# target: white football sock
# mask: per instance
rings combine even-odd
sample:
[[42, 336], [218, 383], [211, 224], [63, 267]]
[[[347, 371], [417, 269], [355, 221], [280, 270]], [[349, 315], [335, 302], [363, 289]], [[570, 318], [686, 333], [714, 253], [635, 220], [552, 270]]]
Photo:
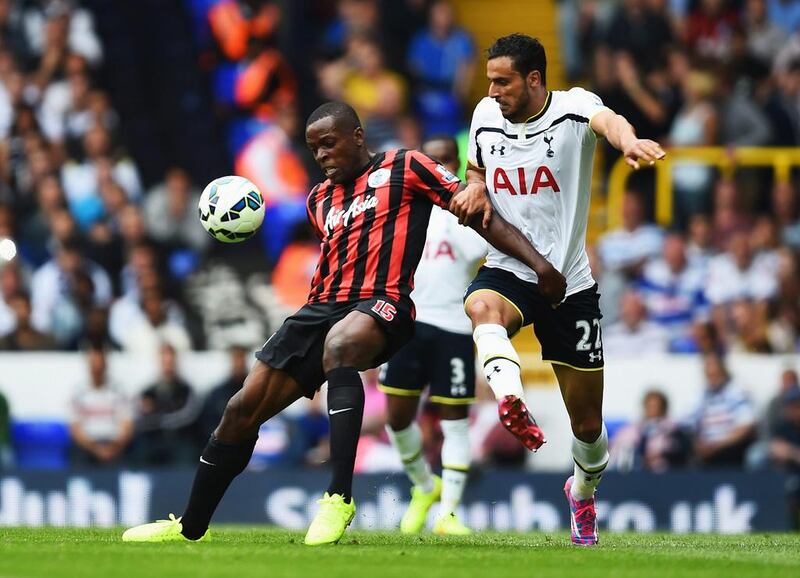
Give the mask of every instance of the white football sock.
[[386, 430], [391, 442], [397, 450], [403, 463], [405, 471], [412, 483], [426, 493], [434, 490], [434, 483], [431, 473], [430, 467], [423, 457], [421, 430], [415, 421], [410, 426], [403, 430], [395, 431], [387, 425]]
[[577, 500], [585, 500], [591, 497], [599, 484], [609, 459], [608, 448], [608, 434], [604, 423], [600, 435], [594, 442], [588, 443], [573, 437], [572, 452], [575, 464], [574, 469], [574, 479], [571, 489], [571, 496]]
[[442, 459], [442, 487], [440, 516], [454, 512], [461, 501], [466, 483], [470, 461], [470, 452], [468, 418], [454, 420], [440, 420], [444, 438], [441, 455]]
[[473, 338], [477, 348], [477, 354], [489, 385], [498, 401], [510, 394], [524, 400], [524, 395], [520, 372], [520, 362], [519, 357], [510, 341], [507, 331], [501, 324], [481, 324], [476, 327], [473, 333]]

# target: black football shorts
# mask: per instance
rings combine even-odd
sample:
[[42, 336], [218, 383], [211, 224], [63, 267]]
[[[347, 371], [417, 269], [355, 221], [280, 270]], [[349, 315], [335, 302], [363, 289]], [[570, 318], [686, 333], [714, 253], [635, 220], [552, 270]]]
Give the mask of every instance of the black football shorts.
[[422, 322], [417, 322], [414, 337], [392, 357], [382, 369], [379, 389], [388, 394], [406, 396], [420, 396], [425, 387], [429, 387], [429, 401], [440, 404], [455, 405], [471, 404], [475, 399], [475, 361], [473, 340], [471, 334], [461, 334], [450, 332]]
[[375, 318], [387, 336], [387, 346], [374, 362], [373, 367], [378, 367], [410, 340], [414, 331], [413, 313], [410, 304], [404, 304], [386, 297], [375, 297], [358, 301], [338, 303], [308, 303], [287, 319], [256, 354], [256, 358], [273, 368], [285, 371], [298, 382], [306, 395], [311, 398], [326, 380], [322, 364], [325, 340], [330, 329], [352, 311], [360, 311]]
[[523, 281], [512, 273], [501, 269], [483, 266], [465, 292], [465, 303], [475, 294], [484, 290], [498, 294], [516, 308], [523, 320], [522, 326], [533, 325], [534, 332], [542, 347], [542, 357], [545, 362], [563, 365], [585, 371], [601, 370], [604, 362], [600, 321], [602, 317], [599, 307], [599, 294], [597, 284], [569, 296], [555, 309], [541, 296], [535, 283]]

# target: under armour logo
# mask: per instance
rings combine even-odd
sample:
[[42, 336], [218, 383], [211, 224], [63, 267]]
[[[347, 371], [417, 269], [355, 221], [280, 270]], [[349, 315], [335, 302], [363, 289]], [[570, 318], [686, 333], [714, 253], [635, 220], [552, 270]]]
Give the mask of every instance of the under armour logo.
[[548, 149], [546, 152], [546, 156], [552, 158], [554, 155], [554, 151], [552, 150], [551, 143], [553, 139], [552, 135], [549, 138], [546, 134], [544, 137], [544, 142], [548, 144]]
[[486, 377], [487, 382], [491, 382], [491, 378], [494, 373], [497, 373], [501, 371], [499, 366], [495, 365], [496, 366], [493, 366], [492, 370]]
[[500, 156], [504, 156], [505, 149], [505, 145], [498, 146], [493, 144], [492, 143], [490, 150], [490, 154], [494, 155], [498, 150]]
[[602, 361], [602, 351], [598, 351], [597, 353], [590, 353], [589, 355], [589, 359], [592, 364], [596, 361]]

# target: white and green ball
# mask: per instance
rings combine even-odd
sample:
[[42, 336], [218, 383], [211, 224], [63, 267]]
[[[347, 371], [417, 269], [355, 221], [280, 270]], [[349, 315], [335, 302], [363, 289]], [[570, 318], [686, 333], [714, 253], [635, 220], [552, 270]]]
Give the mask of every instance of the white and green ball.
[[262, 195], [256, 186], [246, 178], [238, 176], [224, 176], [211, 181], [202, 192], [199, 203], [199, 214], [202, 225], [211, 236], [224, 243], [237, 243], [252, 237], [263, 222], [264, 214], [264, 203]]

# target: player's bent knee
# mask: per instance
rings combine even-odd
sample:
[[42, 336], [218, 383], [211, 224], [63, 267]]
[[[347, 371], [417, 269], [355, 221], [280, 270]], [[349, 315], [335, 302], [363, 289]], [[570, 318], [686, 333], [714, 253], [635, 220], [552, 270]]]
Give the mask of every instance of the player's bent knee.
[[465, 311], [470, 318], [474, 325], [491, 323], [496, 324], [505, 325], [503, 317], [502, 311], [493, 305], [490, 301], [479, 296], [468, 299], [465, 305]]
[[364, 368], [369, 360], [364, 358], [364, 348], [357, 336], [349, 334], [346, 332], [340, 332], [336, 334], [330, 334], [325, 342], [323, 357], [323, 367], [326, 372], [338, 367], [354, 367], [360, 369]]
[[603, 421], [601, 416], [593, 416], [589, 417], [585, 417], [572, 422], [573, 435], [582, 441], [589, 443], [594, 442], [601, 435], [602, 431]]

